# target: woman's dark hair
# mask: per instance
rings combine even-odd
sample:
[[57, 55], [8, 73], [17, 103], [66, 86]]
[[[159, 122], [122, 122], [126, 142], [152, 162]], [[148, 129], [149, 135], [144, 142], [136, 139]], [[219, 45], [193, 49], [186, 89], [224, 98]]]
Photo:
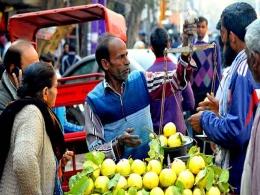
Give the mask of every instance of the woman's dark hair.
[[28, 96], [42, 99], [42, 90], [46, 87], [51, 88], [53, 83], [53, 78], [55, 74], [55, 72], [54, 68], [50, 64], [43, 62], [38, 62], [28, 66], [24, 71], [23, 76], [22, 86], [17, 90], [17, 95], [21, 98]]

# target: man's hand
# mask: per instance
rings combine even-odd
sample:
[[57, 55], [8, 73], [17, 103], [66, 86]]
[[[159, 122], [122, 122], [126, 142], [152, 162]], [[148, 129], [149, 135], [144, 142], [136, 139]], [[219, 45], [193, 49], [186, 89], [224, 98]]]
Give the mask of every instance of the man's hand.
[[117, 138], [120, 145], [125, 145], [131, 147], [135, 147], [141, 144], [141, 141], [138, 135], [136, 135], [132, 134], [134, 130], [133, 128], [128, 128], [124, 133]]
[[219, 102], [214, 96], [207, 93], [207, 98], [203, 101], [199, 103], [197, 109], [195, 110], [199, 111], [210, 110], [216, 114], [217, 115], [219, 115]]
[[[192, 40], [195, 35], [197, 32], [197, 25], [194, 20], [194, 23], [188, 23], [185, 19], [185, 22], [183, 26], [182, 42], [182, 46], [184, 47], [190, 45], [188, 44], [192, 44]], [[181, 59], [182, 59], [186, 62], [188, 62], [191, 66], [193, 68], [196, 68], [196, 63], [194, 62], [190, 63], [192, 58], [191, 57], [191, 53], [182, 53], [181, 55]], [[193, 70], [189, 71], [192, 72], [192, 71]], [[194, 63], [194, 67], [193, 66]]]
[[72, 160], [72, 158], [74, 154], [74, 152], [72, 151], [66, 151], [63, 155], [63, 156], [60, 162], [61, 167], [64, 168], [68, 162], [68, 161]]
[[199, 112], [195, 114], [194, 114], [188, 118], [188, 121], [192, 127], [195, 132], [200, 133], [202, 132], [202, 128], [200, 122], [201, 116], [203, 112], [204, 111], [201, 111]]
[[12, 73], [13, 81], [14, 79], [14, 84], [17, 90], [22, 84], [22, 71], [23, 70], [19, 69], [18, 78], [17, 75], [14, 73]]
[[189, 23], [185, 20], [183, 27], [183, 36], [182, 34], [183, 44], [181, 45], [186, 46], [190, 45], [188, 44], [191, 43], [193, 37], [196, 35], [197, 31], [197, 24], [195, 23]]

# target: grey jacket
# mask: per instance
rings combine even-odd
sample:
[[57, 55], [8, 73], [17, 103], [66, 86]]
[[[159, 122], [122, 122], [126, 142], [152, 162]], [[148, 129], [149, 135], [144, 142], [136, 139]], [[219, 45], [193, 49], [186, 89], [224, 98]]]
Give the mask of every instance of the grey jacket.
[[2, 112], [6, 107], [9, 103], [17, 99], [17, 91], [16, 87], [12, 84], [11, 80], [10, 80], [6, 71], [4, 71], [4, 72], [1, 79], [0, 84], [0, 115]]

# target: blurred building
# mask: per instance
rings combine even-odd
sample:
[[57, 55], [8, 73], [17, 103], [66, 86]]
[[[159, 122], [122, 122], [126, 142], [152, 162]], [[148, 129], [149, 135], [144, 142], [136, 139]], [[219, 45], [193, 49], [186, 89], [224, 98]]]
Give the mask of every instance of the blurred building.
[[[239, 2], [241, 0], [207, 0], [209, 1], [201, 0], [169, 0], [169, 4], [168, 6], [172, 12], [172, 16], [171, 19], [175, 24], [180, 25], [180, 29], [183, 22], [184, 13], [189, 9], [190, 9], [194, 10], [197, 14], [199, 16], [203, 16], [207, 18], [209, 22], [209, 32], [211, 33], [215, 31], [216, 31], [216, 25], [224, 8], [231, 4], [235, 2]], [[252, 5], [256, 10], [258, 14], [259, 17], [260, 15], [260, 0], [243, 0], [243, 2], [246, 2]], [[213, 6], [214, 7], [214, 11], [212, 11]]]
[[7, 28], [8, 18], [15, 13], [17, 13], [39, 10], [39, 4], [40, 0], [30, 0], [32, 1], [26, 0], [1, 0], [0, 3], [0, 32], [2, 32], [2, 33], [7, 31]]

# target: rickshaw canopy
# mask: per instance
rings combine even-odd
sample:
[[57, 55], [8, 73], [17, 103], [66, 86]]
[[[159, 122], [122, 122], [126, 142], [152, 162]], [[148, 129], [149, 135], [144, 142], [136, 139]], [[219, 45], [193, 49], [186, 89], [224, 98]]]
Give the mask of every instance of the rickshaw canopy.
[[104, 20], [105, 22], [106, 32], [110, 33], [120, 38], [125, 41], [127, 40], [126, 31], [126, 25], [125, 20], [123, 16], [107, 8], [100, 4], [92, 4], [88, 5], [85, 5], [70, 7], [61, 8], [28, 13], [13, 15], [9, 20], [8, 31], [9, 29], [10, 37], [12, 42], [20, 38], [36, 43], [36, 34], [39, 29], [54, 26], [60, 26], [80, 23], [98, 20]]

